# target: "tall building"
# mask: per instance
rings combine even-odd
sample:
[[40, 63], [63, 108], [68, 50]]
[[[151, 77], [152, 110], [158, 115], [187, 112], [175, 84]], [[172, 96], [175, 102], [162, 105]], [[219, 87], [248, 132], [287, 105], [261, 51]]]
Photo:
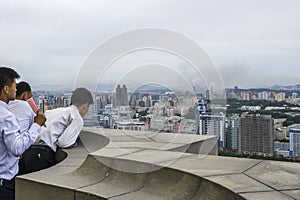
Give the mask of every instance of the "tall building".
[[234, 86], [234, 93], [238, 93], [239, 91], [239, 90], [238, 86]]
[[122, 85], [124, 86], [122, 88], [119, 84], [116, 89], [116, 99], [115, 106], [127, 106], [129, 105], [128, 98], [128, 94], [127, 90], [126, 85]]
[[290, 133], [290, 156], [300, 156], [300, 127], [296, 127], [294, 128], [290, 128], [289, 135]]
[[275, 96], [275, 101], [281, 102], [279, 101], [285, 101], [285, 93], [283, 92], [279, 93], [278, 92]]
[[242, 91], [241, 94], [241, 100], [245, 100], [249, 101], [251, 98], [251, 93], [247, 91]]
[[236, 151], [239, 149], [239, 116], [236, 114], [230, 116], [227, 118], [228, 124], [227, 122], [226, 137], [226, 148], [231, 150]]
[[207, 111], [206, 109], [206, 105], [204, 99], [198, 99], [197, 101], [197, 105], [198, 105], [196, 110], [195, 111], [196, 130], [196, 134], [200, 134], [199, 125], [199, 120], [200, 114], [202, 114], [206, 112]]
[[241, 153], [246, 153], [263, 155], [274, 156], [274, 121], [270, 115], [263, 115], [253, 114], [251, 115], [246, 113], [241, 115], [239, 128], [240, 130], [240, 148]]
[[[201, 100], [198, 100], [198, 109], [197, 107], [198, 112], [196, 115], [197, 126], [196, 131], [197, 129], [197, 134], [202, 135], [215, 135], [219, 137], [219, 147], [224, 147], [225, 135], [225, 115], [222, 113], [217, 113], [207, 112], [207, 107], [203, 99], [199, 99]], [[198, 114], [198, 119], [197, 117]]]
[[296, 99], [298, 95], [298, 93], [293, 92], [292, 95], [292, 99]]
[[132, 106], [137, 106], [138, 104], [140, 94], [136, 92], [132, 94], [131, 93], [129, 105]]
[[206, 92], [205, 96], [207, 100], [211, 100], [211, 94], [209, 90], [206, 90]]
[[262, 91], [264, 92], [259, 92], [258, 95], [258, 99], [261, 100], [269, 100], [269, 95], [267, 91]]
[[219, 137], [219, 147], [224, 147], [224, 143], [225, 137], [224, 133], [225, 133], [224, 129], [225, 125], [225, 117], [223, 113], [217, 113], [219, 114], [213, 113], [204, 113], [199, 115], [199, 134], [202, 135], [215, 135]]

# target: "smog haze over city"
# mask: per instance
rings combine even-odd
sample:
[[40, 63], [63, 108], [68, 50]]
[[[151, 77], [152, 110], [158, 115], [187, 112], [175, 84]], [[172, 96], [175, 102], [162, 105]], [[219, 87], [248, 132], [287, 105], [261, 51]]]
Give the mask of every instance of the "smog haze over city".
[[[35, 90], [48, 86], [59, 89], [72, 89], [77, 76], [83, 64], [92, 52], [103, 42], [121, 33], [133, 30], [149, 27], [170, 30], [186, 36], [203, 48], [219, 72], [225, 87], [231, 88], [237, 85], [241, 88], [266, 87], [274, 85], [292, 85], [299, 84], [300, 62], [300, 28], [299, 24], [300, 16], [298, 9], [300, 5], [300, 1], [260, 0], [226, 0], [201, 1], [195, 0], [188, 1], [170, 0], [161, 1], [155, 0], [95, 1], [91, 0], [53, 1], [21, 0], [13, 1], [0, 0], [0, 25], [1, 29], [0, 46], [0, 65], [15, 68], [21, 75], [23, 80], [30, 82]], [[139, 63], [148, 63], [147, 56], [152, 57], [152, 63], [157, 57], [156, 63], [178, 67], [180, 73], [194, 73], [186, 70], [186, 63], [180, 58], [161, 53], [159, 55], [140, 52], [134, 56], [125, 58], [118, 63], [121, 66], [129, 63], [135, 65], [142, 65]], [[131, 78], [141, 79], [146, 75], [141, 70]], [[174, 76], [163, 70], [164, 77], [171, 80]], [[118, 69], [111, 72], [112, 80], [115, 73], [123, 71]], [[110, 84], [108, 78], [106, 83]]]

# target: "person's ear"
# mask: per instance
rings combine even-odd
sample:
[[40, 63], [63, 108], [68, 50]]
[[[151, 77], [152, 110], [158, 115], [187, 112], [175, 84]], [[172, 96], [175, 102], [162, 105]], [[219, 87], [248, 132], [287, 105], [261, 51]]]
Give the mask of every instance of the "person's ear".
[[30, 97], [30, 95], [28, 91], [27, 91], [22, 94], [24, 94], [23, 99], [25, 101], [27, 101]]
[[82, 104], [82, 108], [85, 109], [89, 108], [88, 107], [88, 103], [84, 103], [86, 104]]
[[7, 94], [9, 93], [9, 86], [5, 85], [3, 88], [4, 93]]
[[26, 98], [26, 92], [24, 92], [17, 98], [20, 100], [24, 100], [25, 102]]

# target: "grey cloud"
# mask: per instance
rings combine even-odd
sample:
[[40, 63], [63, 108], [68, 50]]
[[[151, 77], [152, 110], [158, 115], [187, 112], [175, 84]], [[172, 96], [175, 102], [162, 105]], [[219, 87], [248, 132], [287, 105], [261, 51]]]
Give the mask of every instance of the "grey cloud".
[[[1, 29], [0, 38], [0, 64], [15, 66], [24, 76], [34, 82], [44, 82], [48, 84], [67, 84], [72, 85], [73, 80], [82, 63], [89, 53], [105, 40], [122, 32], [143, 27], [157, 27], [175, 30], [193, 39], [204, 48], [220, 70], [226, 86], [238, 85], [253, 86], [266, 84], [299, 83], [294, 74], [299, 74], [300, 30], [299, 24], [300, 14], [297, 10], [300, 6], [300, 1], [262, 0], [226, 0], [203, 1], [193, 0], [184, 2], [179, 0], [151, 1], [144, 0], [106, 1], [77, 0], [71, 1], [58, 1], [19, 0], [15, 1], [0, 1], [0, 25]], [[259, 74], [260, 70], [271, 72], [266, 76]], [[240, 73], [237, 77], [230, 78], [232, 72]], [[60, 75], [56, 75], [58, 70]], [[42, 75], [47, 73], [47, 77]]]

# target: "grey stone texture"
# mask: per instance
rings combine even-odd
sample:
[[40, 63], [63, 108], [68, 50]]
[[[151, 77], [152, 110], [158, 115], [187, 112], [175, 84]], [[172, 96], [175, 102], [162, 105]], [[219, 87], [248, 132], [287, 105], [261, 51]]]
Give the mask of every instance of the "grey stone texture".
[[222, 157], [217, 156], [217, 138], [213, 136], [203, 136], [183, 134], [172, 134], [145, 132], [112, 130], [107, 129], [85, 128], [80, 135], [80, 140], [77, 146], [69, 149], [59, 150], [56, 157], [60, 163], [50, 168], [38, 172], [16, 177], [16, 200], [51, 200], [56, 199], [71, 200], [102, 200], [106, 199], [117, 200], [143, 199], [152, 200], [185, 200], [212, 200], [227, 199], [231, 200], [256, 199], [269, 200], [286, 199], [300, 199], [300, 163], [293, 163]]

